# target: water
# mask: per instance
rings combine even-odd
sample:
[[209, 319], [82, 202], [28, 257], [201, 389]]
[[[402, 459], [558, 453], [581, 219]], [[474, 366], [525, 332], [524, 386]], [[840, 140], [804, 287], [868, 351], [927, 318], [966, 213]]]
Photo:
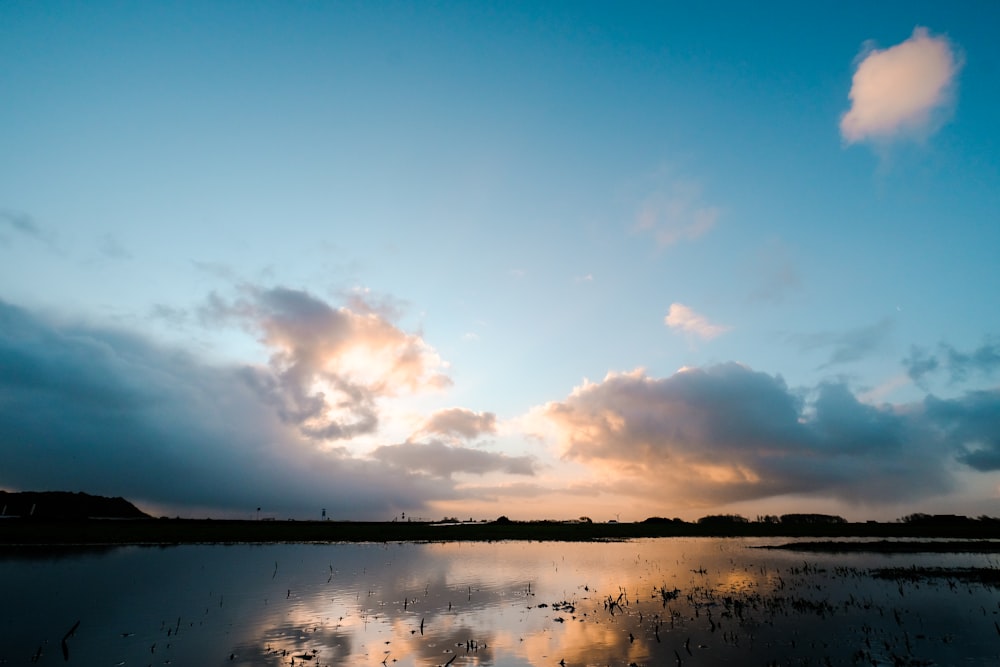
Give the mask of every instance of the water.
[[[607, 543], [525, 543], [193, 545], [163, 548], [130, 547], [93, 551], [0, 551], [0, 664], [159, 665], [380, 665], [395, 667], [418, 665], [653, 665], [1000, 664], [1000, 594], [992, 587], [951, 577], [909, 580], [871, 577], [872, 568], [922, 566], [995, 567], [994, 556], [979, 554], [819, 554], [749, 549], [768, 540], [720, 539], [658, 539]], [[78, 620], [76, 632], [62, 640]]]

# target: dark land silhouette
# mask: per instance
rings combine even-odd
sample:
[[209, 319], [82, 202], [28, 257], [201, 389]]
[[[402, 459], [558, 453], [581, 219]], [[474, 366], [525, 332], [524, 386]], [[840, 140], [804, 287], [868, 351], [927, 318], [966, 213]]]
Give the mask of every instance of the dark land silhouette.
[[[911, 514], [893, 522], [849, 522], [837, 515], [797, 514], [758, 516], [754, 521], [738, 515], [709, 515], [694, 522], [656, 517], [633, 523], [596, 523], [585, 517], [569, 521], [514, 521], [502, 516], [493, 521], [461, 522], [453, 518], [436, 521], [354, 521], [232, 520], [151, 518], [124, 498], [108, 498], [81, 493], [53, 492], [0, 493], [0, 508], [5, 516], [0, 521], [0, 545], [71, 545], [309, 542], [489, 541], [512, 540], [557, 541], [589, 541], [660, 537], [763, 537], [870, 538], [878, 541], [862, 543], [824, 541], [804, 548], [831, 550], [920, 550], [911, 540], [915, 538], [961, 541], [932, 549], [1000, 551], [1000, 534], [1000, 519], [985, 516], [976, 518], [954, 515]], [[906, 546], [888, 540], [894, 538], [910, 538]]]
[[0, 491], [0, 517], [42, 520], [58, 520], [107, 519], [141, 519], [150, 517], [130, 502], [120, 497], [103, 497], [80, 492], [76, 493], [57, 491], [33, 492], [14, 492]]

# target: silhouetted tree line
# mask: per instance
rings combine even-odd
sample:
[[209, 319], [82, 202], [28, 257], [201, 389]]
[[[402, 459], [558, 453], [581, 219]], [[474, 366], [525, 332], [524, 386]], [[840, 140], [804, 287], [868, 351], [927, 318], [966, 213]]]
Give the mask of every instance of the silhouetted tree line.
[[983, 515], [977, 518], [971, 518], [963, 515], [945, 514], [935, 514], [915, 513], [901, 517], [899, 521], [906, 524], [918, 526], [955, 526], [987, 524], [1000, 524], [1000, 519]]
[[741, 515], [735, 514], [726, 514], [724, 515], [711, 515], [702, 517], [697, 520], [697, 524], [705, 526], [723, 526], [748, 524], [750, 520]]
[[780, 517], [780, 523], [783, 525], [816, 525], [843, 524], [847, 523], [846, 519], [841, 516], [811, 513], [812, 514], [785, 514]]
[[[819, 526], [848, 524], [847, 520], [842, 516], [817, 513], [791, 513], [780, 515], [758, 515], [754, 521], [738, 514], [730, 514], [710, 515], [699, 518], [696, 523], [703, 526], [743, 526], [751, 523], [790, 526]], [[897, 522], [917, 526], [938, 526], [1000, 525], [1000, 518], [983, 515], [975, 518], [959, 515], [913, 513], [900, 518]], [[642, 523], [661, 524], [683, 524], [688, 523], [679, 518], [669, 519], [661, 517], [649, 517]]]
[[[840, 524], [846, 524], [847, 520], [840, 516], [814, 513], [795, 513], [778, 516], [772, 515], [758, 515], [756, 523], [792, 526], [806, 526]], [[751, 523], [749, 519], [741, 515], [735, 514], [726, 514], [722, 515], [709, 515], [696, 520], [699, 525], [711, 526], [744, 525]]]

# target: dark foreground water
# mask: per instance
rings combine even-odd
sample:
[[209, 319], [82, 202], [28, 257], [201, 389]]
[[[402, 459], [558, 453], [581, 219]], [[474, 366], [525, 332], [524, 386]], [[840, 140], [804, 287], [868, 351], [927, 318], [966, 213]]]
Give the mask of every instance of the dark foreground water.
[[483, 665], [1000, 665], [1000, 592], [957, 571], [880, 578], [877, 571], [909, 567], [996, 568], [996, 556], [980, 554], [823, 554], [749, 549], [772, 540], [674, 538], [610, 543], [503, 543], [210, 545], [118, 548], [101, 552], [0, 551], [0, 664], [155, 665]]

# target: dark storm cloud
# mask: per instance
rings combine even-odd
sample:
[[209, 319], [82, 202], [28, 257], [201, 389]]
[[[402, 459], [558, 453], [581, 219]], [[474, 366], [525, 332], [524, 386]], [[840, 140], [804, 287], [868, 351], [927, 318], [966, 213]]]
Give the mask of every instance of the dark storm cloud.
[[954, 485], [946, 463], [957, 460], [982, 471], [1000, 465], [1000, 443], [997, 436], [997, 396], [970, 394], [958, 401], [935, 400], [899, 407], [869, 405], [858, 400], [847, 384], [827, 382], [808, 392], [790, 390], [781, 378], [731, 363], [700, 369], [689, 369], [659, 380], [639, 372], [609, 375], [603, 382], [583, 385], [564, 401], [548, 404], [544, 413], [557, 427], [566, 456], [599, 468], [609, 466], [630, 479], [634, 494], [709, 502], [745, 500], [788, 494], [806, 494], [857, 502], [894, 501], [945, 492]]
[[448, 478], [457, 473], [467, 473], [481, 475], [492, 472], [500, 472], [516, 475], [534, 475], [535, 461], [526, 455], [517, 457], [460, 446], [453, 446], [440, 442], [432, 441], [427, 443], [409, 443], [379, 447], [373, 453], [374, 458], [401, 469], [411, 471], [419, 471], [435, 477]]
[[398, 508], [420, 508], [428, 498], [450, 496], [448, 485], [437, 482], [432, 489], [424, 479], [397, 468], [319, 450], [263, 400], [261, 386], [272, 389], [283, 382], [266, 368], [208, 366], [185, 354], [153, 345], [138, 336], [102, 328], [51, 324], [18, 307], [0, 302], [0, 486], [13, 489], [59, 489], [121, 496], [161, 506], [252, 512], [259, 505], [272, 512], [312, 516], [321, 505], [334, 517], [390, 517]]

